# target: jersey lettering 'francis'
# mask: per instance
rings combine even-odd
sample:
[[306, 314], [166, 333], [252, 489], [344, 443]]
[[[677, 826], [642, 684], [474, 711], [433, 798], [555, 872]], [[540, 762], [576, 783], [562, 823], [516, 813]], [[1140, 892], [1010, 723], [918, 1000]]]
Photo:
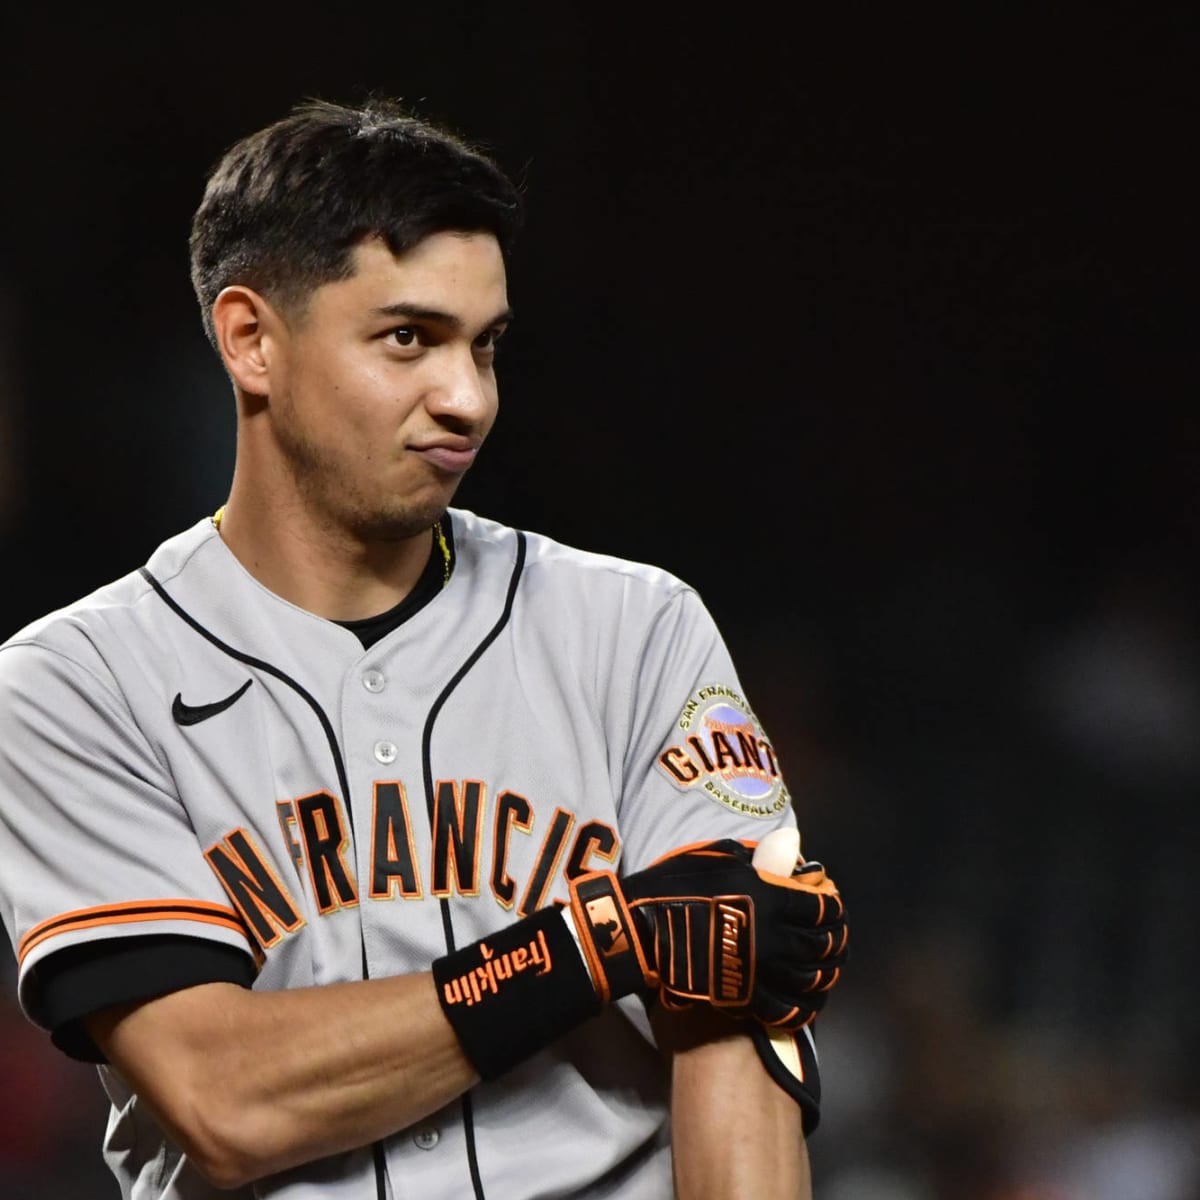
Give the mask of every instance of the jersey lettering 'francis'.
[[[419, 864], [402, 782], [375, 781], [370, 838], [370, 900], [481, 895], [485, 871], [491, 896], [504, 908], [524, 917], [545, 906], [549, 887], [563, 862], [563, 876], [570, 880], [615, 859], [618, 840], [613, 827], [597, 820], [580, 823], [574, 815], [560, 808], [554, 812], [534, 858], [530, 876], [520, 888], [507, 869], [511, 834], [526, 835], [532, 830], [532, 809], [527, 798], [506, 790], [498, 796], [491, 837], [485, 845], [484, 783], [442, 780], [435, 787], [431, 864], [423, 872]], [[337, 799], [326, 791], [295, 800], [276, 802], [284, 846], [293, 863], [297, 889], [311, 892], [313, 906], [321, 915], [359, 903], [359, 893], [347, 855], [352, 843]], [[246, 830], [238, 828], [204, 853], [259, 948], [266, 949], [304, 924], [301, 907], [274, 870], [271, 856], [257, 846]]]
[[[245, 960], [259, 989], [277, 989], [427, 970], [433, 959], [568, 896], [566, 880], [599, 865], [637, 871], [683, 842], [728, 836], [753, 839], [796, 821], [776, 750], [750, 708], [715, 623], [692, 588], [659, 568], [580, 551], [452, 508], [448, 515], [455, 567], [446, 586], [368, 649], [353, 630], [303, 611], [268, 592], [239, 565], [207, 518], [159, 546], [145, 567], [19, 632], [0, 648], [0, 912], [19, 957], [19, 999], [32, 1020], [51, 1026], [43, 985], [60, 952], [148, 944], [165, 935]], [[657, 1197], [670, 1192], [666, 1083], [640, 1002], [628, 998], [603, 1011], [604, 1037], [569, 1035], [499, 1083], [474, 1088], [469, 1112], [456, 1101], [428, 1121], [441, 1132], [434, 1152], [403, 1131], [385, 1141], [386, 1173], [396, 1196], [459, 1197], [473, 1193], [472, 1172], [483, 1173], [487, 1197], [526, 1196], [530, 1167], [510, 1147], [539, 1146], [536, 1175], [546, 1195]], [[114, 1104], [109, 1143], [134, 1147], [123, 1174], [167, 1179], [154, 1196], [219, 1196], [185, 1162], [151, 1162], [161, 1149], [111, 1069], [101, 1065]], [[332, 1200], [375, 1195], [371, 1148], [345, 1156], [319, 1194]], [[539, 963], [534, 946], [459, 984], [462, 1002]], [[287, 1172], [242, 1193], [307, 1200], [313, 1186]], [[623, 1072], [614, 1075], [595, 1046], [619, 1046]], [[559, 1136], [550, 1094], [575, 1114]]]

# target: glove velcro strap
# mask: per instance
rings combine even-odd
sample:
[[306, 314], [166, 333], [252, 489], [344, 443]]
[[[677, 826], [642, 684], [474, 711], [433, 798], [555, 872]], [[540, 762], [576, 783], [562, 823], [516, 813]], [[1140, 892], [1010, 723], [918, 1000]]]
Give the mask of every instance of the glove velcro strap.
[[606, 1002], [632, 993], [657, 980], [645, 960], [631, 914], [616, 879], [611, 872], [597, 871], [579, 878], [571, 882], [572, 907], [583, 950], [597, 990]]
[[431, 965], [439, 1001], [467, 1056], [483, 1079], [496, 1078], [600, 1010], [602, 1006], [575, 940], [565, 923], [566, 914], [556, 907], [548, 907], [517, 923], [434, 961]]

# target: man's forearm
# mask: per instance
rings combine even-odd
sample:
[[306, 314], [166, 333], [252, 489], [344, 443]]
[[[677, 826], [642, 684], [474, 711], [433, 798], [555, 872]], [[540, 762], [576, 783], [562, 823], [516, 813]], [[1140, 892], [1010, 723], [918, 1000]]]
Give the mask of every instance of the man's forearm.
[[435, 1111], [478, 1081], [438, 1003], [430, 974], [271, 992], [250, 992], [231, 984], [206, 984], [137, 1005], [108, 1010], [89, 1019], [88, 1028], [101, 1049], [205, 1175], [220, 1186], [232, 1186], [337, 1152], [366, 1145]]
[[655, 1032], [673, 1058], [671, 1117], [676, 1200], [811, 1200], [811, 1175], [799, 1106], [767, 1074], [749, 1037], [723, 1026], [715, 1014], [692, 1011], [655, 1017]]

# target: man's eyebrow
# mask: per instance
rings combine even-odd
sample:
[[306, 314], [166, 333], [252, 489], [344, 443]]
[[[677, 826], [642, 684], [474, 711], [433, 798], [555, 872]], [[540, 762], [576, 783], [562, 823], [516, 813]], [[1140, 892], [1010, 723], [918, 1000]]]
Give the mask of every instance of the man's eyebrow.
[[[415, 304], [400, 302], [378, 307], [371, 310], [372, 316], [427, 321], [448, 326], [456, 331], [461, 331], [463, 323], [460, 317], [444, 311]], [[489, 329], [497, 325], [506, 324], [512, 321], [515, 315], [512, 307], [506, 307], [485, 323], [483, 327]]]

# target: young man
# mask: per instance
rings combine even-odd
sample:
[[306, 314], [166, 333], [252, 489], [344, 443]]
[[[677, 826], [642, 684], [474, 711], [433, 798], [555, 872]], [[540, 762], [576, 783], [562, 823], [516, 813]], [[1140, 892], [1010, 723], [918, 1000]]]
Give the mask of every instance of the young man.
[[847, 938], [841, 899], [821, 866], [792, 857], [778, 874], [755, 871], [750, 853], [767, 832], [796, 824], [774, 749], [746, 701], [722, 639], [692, 588], [660, 569], [568, 548], [448, 506], [497, 416], [496, 348], [510, 320], [505, 260], [521, 215], [518, 192], [490, 158], [385, 101], [359, 108], [307, 103], [231, 148], [212, 173], [191, 230], [193, 278], [207, 332], [231, 379], [237, 407], [237, 459], [226, 505], [160, 546], [143, 568], [14, 635], [0, 650], [0, 906], [19, 961], [21, 1004], [67, 1054], [97, 1063], [113, 1108], [104, 1152], [127, 1197], [198, 1198], [231, 1188], [243, 1196], [527, 1200], [533, 1197], [808, 1196], [806, 1142], [820, 1109], [811, 1022], [838, 976]]

